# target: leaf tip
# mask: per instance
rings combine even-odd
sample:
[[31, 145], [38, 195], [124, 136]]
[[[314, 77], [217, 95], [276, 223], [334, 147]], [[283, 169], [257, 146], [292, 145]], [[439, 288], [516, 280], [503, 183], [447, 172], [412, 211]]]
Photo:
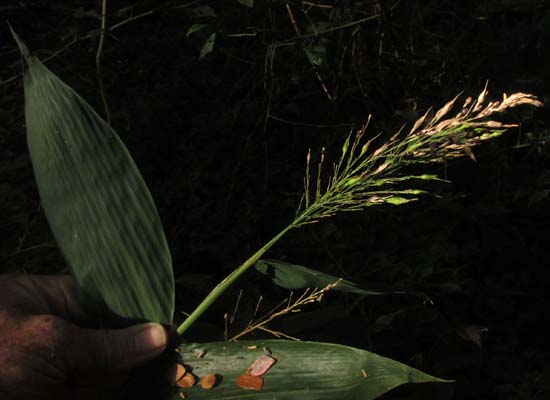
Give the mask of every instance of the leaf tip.
[[30, 53], [28, 48], [19, 36], [14, 30], [9, 21], [6, 21], [7, 24], [11, 32], [13, 37], [17, 44], [23, 56], [26, 60], [29, 58]]

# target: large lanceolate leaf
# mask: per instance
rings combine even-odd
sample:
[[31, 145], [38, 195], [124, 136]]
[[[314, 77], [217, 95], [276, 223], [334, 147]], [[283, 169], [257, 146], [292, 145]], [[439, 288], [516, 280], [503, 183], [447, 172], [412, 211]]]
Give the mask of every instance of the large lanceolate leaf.
[[[333, 400], [337, 399], [354, 400], [371, 400], [404, 383], [448, 382], [432, 376], [393, 360], [359, 349], [334, 344], [277, 340], [266, 341], [220, 342], [182, 345], [179, 350], [183, 360], [183, 364], [189, 367], [194, 375], [199, 378], [207, 374], [218, 374], [217, 386], [209, 390], [204, 390], [198, 384], [191, 388], [182, 389], [189, 400], [209, 399], [292, 400]], [[260, 391], [243, 389], [235, 382], [239, 376], [246, 373], [248, 369], [257, 358], [267, 352], [278, 361], [263, 375], [264, 384]], [[175, 393], [173, 400], [181, 399], [179, 393]]]
[[74, 91], [51, 72], [35, 57], [30, 55], [26, 47], [14, 33], [15, 37], [28, 65], [24, 78], [25, 94], [25, 111], [29, 149], [43, 207], [53, 233], [79, 285], [88, 307], [99, 311], [113, 313], [120, 318], [154, 321], [169, 325], [172, 321], [174, 305], [174, 285], [170, 254], [156, 208], [146, 185], [128, 151], [112, 128]]

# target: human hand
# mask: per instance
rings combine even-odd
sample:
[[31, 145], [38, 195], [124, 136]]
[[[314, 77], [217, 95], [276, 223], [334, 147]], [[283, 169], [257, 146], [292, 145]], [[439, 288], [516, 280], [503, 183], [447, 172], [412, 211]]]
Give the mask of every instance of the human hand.
[[76, 298], [76, 287], [74, 279], [68, 276], [6, 275], [0, 277], [0, 400], [75, 399], [104, 399], [115, 393], [126, 378], [131, 368], [154, 358], [162, 353], [167, 345], [167, 333], [161, 325], [152, 323], [142, 324], [119, 330], [97, 330], [81, 328], [75, 324], [87, 319]]

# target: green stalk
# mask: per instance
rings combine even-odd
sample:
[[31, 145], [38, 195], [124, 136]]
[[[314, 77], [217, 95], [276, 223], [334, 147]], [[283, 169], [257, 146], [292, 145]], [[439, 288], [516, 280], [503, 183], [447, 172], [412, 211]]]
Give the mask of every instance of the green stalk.
[[289, 231], [296, 226], [296, 220], [287, 226], [254, 254], [217, 285], [187, 318], [177, 329], [178, 335], [183, 335], [188, 329], [212, 304], [215, 300], [249, 268], [257, 262], [262, 256], [268, 250]]

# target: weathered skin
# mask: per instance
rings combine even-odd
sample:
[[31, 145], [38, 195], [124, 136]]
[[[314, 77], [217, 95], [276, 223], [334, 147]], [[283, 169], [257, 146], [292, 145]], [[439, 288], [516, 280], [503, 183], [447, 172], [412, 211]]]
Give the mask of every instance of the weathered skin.
[[1, 400], [28, 399], [107, 399], [112, 395], [120, 392], [120, 386], [125, 380], [130, 369], [161, 354], [166, 349], [167, 333], [159, 324], [142, 324], [119, 330], [86, 329], [81, 327], [86, 318], [77, 301], [74, 281], [68, 276], [0, 275], [0, 396]]

